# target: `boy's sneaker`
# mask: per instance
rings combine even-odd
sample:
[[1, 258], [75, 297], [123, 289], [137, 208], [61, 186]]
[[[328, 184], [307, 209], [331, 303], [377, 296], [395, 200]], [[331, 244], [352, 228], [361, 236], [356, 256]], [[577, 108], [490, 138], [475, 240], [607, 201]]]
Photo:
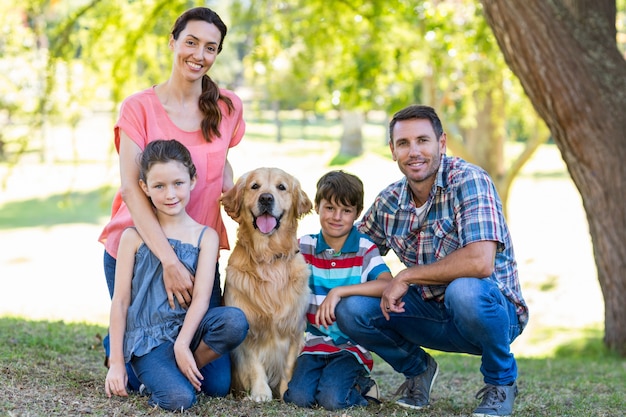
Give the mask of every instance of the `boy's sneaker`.
[[395, 396], [402, 395], [396, 402], [399, 406], [415, 409], [421, 409], [429, 405], [431, 390], [438, 373], [438, 365], [432, 356], [426, 353], [427, 359], [427, 369], [421, 374], [411, 378], [407, 378], [403, 384], [396, 390]]
[[512, 385], [499, 386], [487, 384], [476, 394], [476, 398], [482, 398], [480, 405], [475, 409], [472, 415], [474, 417], [491, 417], [495, 416], [500, 417], [509, 417], [512, 413], [514, 401], [518, 393], [517, 385], [514, 381]]
[[372, 384], [365, 393], [362, 394], [365, 399], [369, 402], [371, 402], [377, 404], [381, 404], [381, 400], [380, 399], [381, 397], [379, 388], [375, 380], [371, 379]]
[[148, 390], [146, 386], [142, 383], [139, 387], [138, 391], [137, 389], [139, 395], [142, 396], [150, 396], [151, 394]]

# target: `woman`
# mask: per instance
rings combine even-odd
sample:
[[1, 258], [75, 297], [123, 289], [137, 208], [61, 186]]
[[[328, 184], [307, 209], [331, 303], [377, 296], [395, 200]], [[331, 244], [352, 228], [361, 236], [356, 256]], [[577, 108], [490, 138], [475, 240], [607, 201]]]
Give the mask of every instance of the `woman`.
[[[160, 261], [163, 266], [163, 278], [170, 306], [174, 309], [174, 297], [182, 307], [188, 307], [191, 301], [194, 278], [176, 256], [157, 220], [150, 202], [139, 186], [139, 169], [137, 158], [148, 143], [155, 140], [176, 138], [188, 148], [198, 171], [198, 180], [187, 209], [193, 220], [217, 230], [220, 250], [229, 248], [226, 230], [221, 218], [219, 203], [220, 194], [234, 185], [232, 168], [227, 159], [228, 149], [241, 142], [245, 129], [241, 101], [233, 92], [219, 88], [207, 75], [221, 49], [228, 29], [218, 15], [208, 8], [198, 7], [186, 11], [175, 22], [169, 40], [169, 47], [173, 54], [173, 62], [170, 77], [164, 82], [130, 96], [122, 104], [118, 121], [114, 128], [116, 148], [120, 159], [121, 186], [113, 201], [111, 221], [105, 226], [99, 240], [105, 244], [104, 265], [108, 289], [112, 298], [118, 245], [123, 230], [130, 226], [136, 227], [144, 242]], [[221, 297], [219, 269], [216, 265], [211, 305], [219, 304]], [[136, 388], [130, 376], [131, 389]], [[211, 363], [227, 362], [226, 358]]]

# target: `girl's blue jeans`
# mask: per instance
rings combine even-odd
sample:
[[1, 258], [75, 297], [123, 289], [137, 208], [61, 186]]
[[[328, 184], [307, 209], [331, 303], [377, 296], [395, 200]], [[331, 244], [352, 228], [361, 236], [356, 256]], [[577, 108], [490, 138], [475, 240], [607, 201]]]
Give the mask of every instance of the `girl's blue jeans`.
[[365, 406], [369, 404], [362, 394], [366, 392], [372, 384], [367, 371], [349, 351], [342, 351], [337, 353], [327, 355], [303, 354], [298, 357], [291, 380], [283, 397], [285, 402], [308, 408], [318, 405], [328, 410], [335, 410], [355, 406]]
[[[204, 318], [200, 324], [190, 347], [193, 352], [201, 341], [208, 345], [211, 349], [222, 356], [206, 365], [200, 370], [204, 378], [202, 382], [201, 391], [210, 396], [225, 396], [229, 393], [231, 381], [231, 366], [229, 352], [240, 344], [244, 339], [248, 330], [248, 325], [245, 315], [240, 309], [233, 307], [216, 307], [208, 310]], [[184, 410], [196, 403], [196, 390], [186, 377], [179, 369], [176, 362], [173, 342], [166, 342], [141, 357], [133, 356], [130, 363], [138, 378], [145, 386], [150, 396], [149, 402], [150, 406], [158, 406], [167, 410]]]
[[446, 289], [444, 302], [426, 301], [421, 297], [416, 287], [412, 285], [403, 298], [405, 313], [392, 313], [389, 322], [383, 317], [380, 307], [380, 298], [353, 296], [342, 299], [336, 307], [336, 317], [339, 328], [355, 342], [377, 354], [399, 372], [410, 378], [423, 373], [427, 367], [425, 348], [442, 351], [473, 354], [482, 356], [481, 370], [486, 384], [505, 385], [517, 380], [517, 367], [515, 359], [510, 350], [510, 344], [521, 332], [515, 306], [501, 292], [495, 283], [487, 279], [460, 278], [451, 282]]

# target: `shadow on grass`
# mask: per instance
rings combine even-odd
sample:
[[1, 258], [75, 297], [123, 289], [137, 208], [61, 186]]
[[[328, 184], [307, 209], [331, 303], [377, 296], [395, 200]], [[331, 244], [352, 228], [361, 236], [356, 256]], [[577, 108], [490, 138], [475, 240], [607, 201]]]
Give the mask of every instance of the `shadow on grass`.
[[102, 217], [109, 215], [115, 189], [109, 186], [105, 186], [89, 191], [69, 191], [65, 193], [52, 195], [44, 197], [9, 202], [3, 205], [0, 211], [0, 230], [22, 228], [26, 227], [51, 226], [62, 224], [81, 223], [98, 224]]

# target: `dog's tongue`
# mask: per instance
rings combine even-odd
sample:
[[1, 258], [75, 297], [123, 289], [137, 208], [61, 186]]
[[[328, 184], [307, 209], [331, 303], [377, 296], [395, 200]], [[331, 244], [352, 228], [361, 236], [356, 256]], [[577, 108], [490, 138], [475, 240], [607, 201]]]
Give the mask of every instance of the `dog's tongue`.
[[276, 219], [272, 216], [268, 214], [263, 214], [256, 219], [256, 224], [258, 228], [262, 233], [267, 234], [271, 232], [275, 228], [277, 223]]

